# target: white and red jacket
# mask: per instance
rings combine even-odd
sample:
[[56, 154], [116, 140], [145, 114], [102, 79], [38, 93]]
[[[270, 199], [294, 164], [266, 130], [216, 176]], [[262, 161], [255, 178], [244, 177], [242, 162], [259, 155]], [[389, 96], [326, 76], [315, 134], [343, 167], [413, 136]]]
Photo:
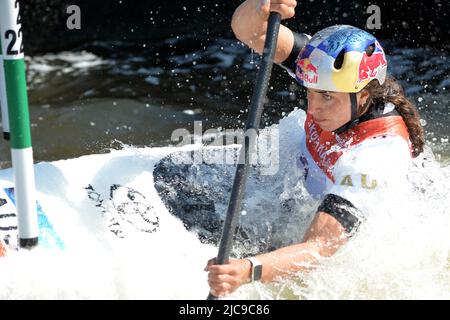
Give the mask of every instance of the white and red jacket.
[[[395, 195], [395, 189], [405, 187], [407, 172], [412, 160], [411, 153], [411, 146], [407, 128], [401, 116], [396, 112], [395, 107], [391, 102], [384, 105], [377, 105], [373, 107], [362, 121], [358, 125], [339, 134], [322, 130], [314, 121], [310, 114], [306, 117], [300, 139], [300, 152], [297, 157], [297, 163], [303, 175], [306, 189], [315, 197], [321, 199], [321, 203], [318, 209], [335, 217], [345, 228], [348, 232], [376, 207], [376, 203], [382, 202], [385, 197]], [[294, 33], [294, 47], [288, 58], [281, 65], [294, 79], [295, 62], [299, 53], [311, 37], [305, 34]]]
[[302, 171], [306, 189], [312, 195], [323, 200], [317, 211], [323, 211], [333, 216], [350, 232], [353, 227], [360, 219], [352, 215], [349, 209], [355, 208], [364, 216], [377, 198], [383, 198], [383, 192], [389, 192], [398, 184], [404, 183], [409, 165], [411, 161], [411, 146], [407, 128], [401, 116], [396, 113], [392, 104], [387, 103], [378, 118], [371, 119], [360, 123], [356, 126], [340, 134], [322, 130], [314, 121], [310, 115], [306, 116], [300, 142], [300, 153], [297, 158], [297, 164]]

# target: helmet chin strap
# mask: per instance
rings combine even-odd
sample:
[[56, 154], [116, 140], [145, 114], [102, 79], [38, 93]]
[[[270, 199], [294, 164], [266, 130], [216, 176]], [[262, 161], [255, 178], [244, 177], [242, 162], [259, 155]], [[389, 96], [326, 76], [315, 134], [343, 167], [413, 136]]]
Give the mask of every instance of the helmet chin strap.
[[355, 93], [349, 93], [350, 97], [351, 107], [351, 117], [350, 121], [345, 124], [332, 132], [336, 134], [340, 134], [349, 129], [355, 126], [359, 123], [358, 111], [357, 94]]

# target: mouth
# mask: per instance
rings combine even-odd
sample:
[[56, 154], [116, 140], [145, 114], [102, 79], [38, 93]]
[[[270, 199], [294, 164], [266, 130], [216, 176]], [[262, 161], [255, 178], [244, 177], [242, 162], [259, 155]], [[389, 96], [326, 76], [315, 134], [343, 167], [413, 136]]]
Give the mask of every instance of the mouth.
[[317, 122], [323, 122], [327, 120], [327, 119], [314, 118], [314, 121]]

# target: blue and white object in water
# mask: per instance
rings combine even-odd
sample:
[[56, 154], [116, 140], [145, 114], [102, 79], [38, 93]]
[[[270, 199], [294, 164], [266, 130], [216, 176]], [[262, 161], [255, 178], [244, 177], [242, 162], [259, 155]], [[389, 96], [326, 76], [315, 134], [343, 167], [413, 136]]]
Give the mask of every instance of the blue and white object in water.
[[[13, 187], [0, 188], [0, 250], [2, 254], [6, 254], [6, 250], [18, 250], [18, 226], [16, 204]], [[36, 203], [38, 216], [39, 236], [39, 242], [42, 247], [52, 247], [62, 249], [64, 248], [64, 243], [55, 231], [39, 203]]]

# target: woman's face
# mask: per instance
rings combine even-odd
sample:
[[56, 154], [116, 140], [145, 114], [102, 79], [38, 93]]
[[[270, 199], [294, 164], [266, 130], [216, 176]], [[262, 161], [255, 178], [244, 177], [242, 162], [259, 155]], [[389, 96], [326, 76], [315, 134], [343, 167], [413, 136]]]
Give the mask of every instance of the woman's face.
[[[307, 88], [307, 94], [308, 106], [307, 111], [313, 118], [316, 123], [320, 126], [322, 130], [329, 131], [336, 130], [351, 120], [351, 108], [350, 95], [347, 93], [342, 93], [318, 90]], [[363, 105], [367, 99], [368, 95], [367, 91], [365, 90], [357, 94], [358, 105]]]

